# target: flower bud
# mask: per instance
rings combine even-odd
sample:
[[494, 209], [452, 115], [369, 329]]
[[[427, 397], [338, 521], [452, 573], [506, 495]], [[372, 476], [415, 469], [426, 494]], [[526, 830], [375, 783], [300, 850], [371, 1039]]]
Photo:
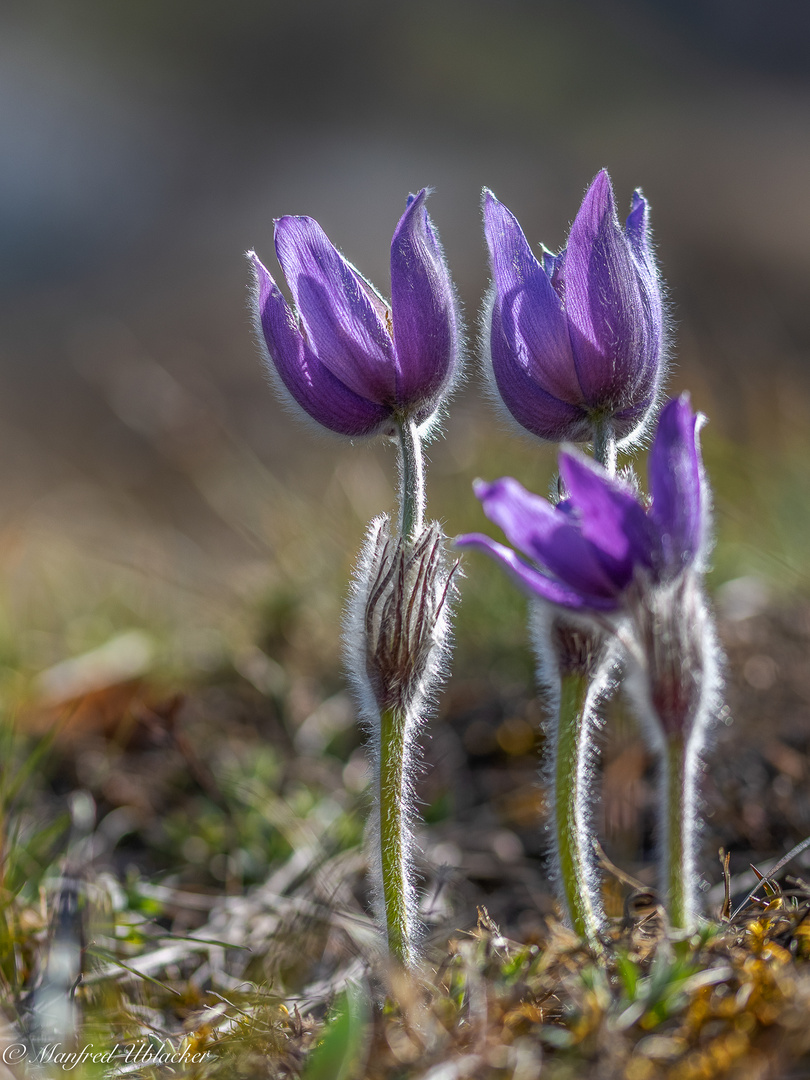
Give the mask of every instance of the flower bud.
[[387, 523], [378, 529], [370, 562], [369, 584], [364, 610], [365, 661], [366, 675], [380, 711], [396, 709], [404, 713], [410, 712], [418, 698], [422, 697], [436, 668], [434, 652], [444, 633], [443, 611], [455, 567], [448, 569], [443, 536], [439, 525], [434, 522], [427, 526], [413, 544], [389, 534]]
[[626, 602], [637, 647], [628, 657], [628, 692], [642, 722], [650, 718], [648, 732], [653, 739], [688, 738], [697, 723], [702, 721], [719, 684], [718, 650], [699, 575], [690, 570], [672, 581], [653, 589], [635, 587], [629, 590]]

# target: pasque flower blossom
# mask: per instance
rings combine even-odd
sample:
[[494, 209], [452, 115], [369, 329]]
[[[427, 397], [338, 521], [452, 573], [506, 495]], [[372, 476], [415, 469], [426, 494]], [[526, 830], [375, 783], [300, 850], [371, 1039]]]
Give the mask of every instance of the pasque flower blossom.
[[652, 586], [674, 581], [684, 570], [701, 562], [708, 531], [708, 501], [697, 437], [701, 417], [693, 413], [687, 395], [670, 402], [662, 412], [649, 457], [650, 509], [646, 508], [633, 488], [575, 451], [563, 451], [560, 456], [560, 475], [568, 496], [556, 505], [525, 490], [516, 480], [507, 477], [492, 483], [477, 482], [475, 489], [488, 517], [497, 524], [522, 554], [479, 533], [458, 538], [457, 546], [479, 548], [499, 560], [526, 591], [565, 608], [581, 611], [615, 612], [626, 608], [633, 585]]
[[649, 237], [648, 206], [640, 191], [633, 193], [631, 212], [623, 228], [619, 222], [609, 175], [603, 169], [592, 182], [573, 224], [566, 248], [556, 255], [546, 250], [536, 259], [515, 216], [488, 191], [484, 195], [484, 222], [492, 269], [492, 290], [484, 331], [484, 345], [497, 394], [516, 421], [533, 434], [552, 441], [596, 442], [606, 428], [611, 440], [629, 440], [642, 427], [657, 398], [661, 384], [664, 328], [661, 287]]
[[308, 217], [284, 216], [275, 222], [275, 248], [292, 294], [296, 313], [291, 309], [268, 271], [253, 252], [249, 252], [256, 278], [256, 308], [260, 340], [266, 348], [268, 370], [287, 396], [322, 426], [349, 437], [394, 434], [397, 425], [410, 420], [421, 426], [432, 417], [452, 383], [457, 369], [459, 349], [455, 297], [443, 253], [425, 207], [426, 188], [411, 198], [394, 234], [391, 247], [391, 305], [334, 247], [316, 221]]

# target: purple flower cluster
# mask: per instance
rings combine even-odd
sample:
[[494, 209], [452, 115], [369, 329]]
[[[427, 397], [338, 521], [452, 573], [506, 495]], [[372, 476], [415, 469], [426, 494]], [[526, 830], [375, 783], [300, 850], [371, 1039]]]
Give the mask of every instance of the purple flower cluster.
[[[693, 852], [696, 760], [718, 680], [713, 630], [701, 587], [709, 529], [708, 499], [698, 438], [701, 422], [685, 394], [662, 409], [649, 458], [649, 501], [615, 473], [616, 445], [632, 445], [657, 411], [665, 368], [664, 302], [650, 237], [648, 203], [636, 190], [626, 222], [620, 224], [609, 175], [603, 170], [592, 180], [562, 251], [535, 257], [515, 216], [488, 191], [484, 195], [484, 224], [493, 280], [484, 316], [483, 359], [496, 398], [524, 429], [545, 440], [592, 443], [595, 461], [570, 448], [559, 455], [563, 497], [556, 505], [527, 491], [511, 477], [475, 486], [486, 513], [514, 546], [510, 548], [478, 533], [458, 538], [458, 547], [477, 548], [498, 561], [533, 598], [538, 667], [558, 707], [551, 739], [553, 877], [569, 923], [600, 952], [604, 917], [593, 856], [588, 760], [600, 697], [616, 679], [617, 657], [623, 651], [629, 692], [662, 760], [662, 879], [673, 925], [689, 928], [695, 909]], [[348, 437], [398, 436], [400, 453], [400, 518], [396, 533], [386, 514], [374, 523], [358, 571], [348, 628], [347, 654], [368, 728], [376, 778], [372, 862], [380, 926], [393, 953], [406, 964], [414, 962], [415, 911], [409, 770], [420, 711], [445, 665], [447, 617], [445, 603], [452, 576], [438, 524], [425, 527], [421, 434], [435, 419], [459, 372], [460, 330], [454, 292], [443, 253], [425, 206], [427, 189], [410, 198], [391, 240], [391, 304], [334, 247], [316, 221], [305, 216], [277, 219], [274, 246], [294, 303], [290, 305], [254, 252], [257, 325], [269, 372], [285, 398], [325, 428]]]

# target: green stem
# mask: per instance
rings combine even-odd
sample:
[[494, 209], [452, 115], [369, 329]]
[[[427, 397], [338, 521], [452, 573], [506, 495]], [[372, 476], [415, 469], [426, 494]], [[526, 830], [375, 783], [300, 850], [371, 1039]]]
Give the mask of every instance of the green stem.
[[613, 424], [609, 418], [594, 420], [593, 428], [594, 432], [593, 447], [594, 457], [606, 470], [612, 476], [616, 474], [617, 452]]
[[687, 819], [688, 807], [685, 766], [685, 746], [682, 738], [668, 738], [662, 767], [665, 771], [663, 787], [664, 806], [663, 815], [665, 834], [663, 838], [661, 880], [666, 889], [668, 915], [671, 926], [676, 929], [691, 929], [692, 914], [691, 893], [691, 879], [693, 871], [690, 848], [691, 826]]
[[424, 462], [420, 436], [415, 421], [411, 418], [406, 418], [398, 423], [398, 429], [400, 445], [400, 535], [409, 542], [414, 542], [421, 532], [423, 527], [425, 501]]
[[563, 904], [574, 930], [597, 954], [603, 951], [599, 933], [600, 923], [588, 879], [589, 852], [587, 848], [589, 833], [583, 820], [584, 808], [581, 787], [584, 781], [585, 728], [587, 716], [587, 701], [590, 679], [585, 672], [571, 671], [562, 673], [559, 717], [557, 726], [554, 771], [554, 832]]
[[408, 873], [408, 826], [405, 805], [405, 716], [399, 709], [391, 708], [381, 713], [379, 792], [379, 839], [381, 852], [382, 896], [388, 945], [393, 956], [407, 966], [413, 960], [408, 911], [409, 890]]

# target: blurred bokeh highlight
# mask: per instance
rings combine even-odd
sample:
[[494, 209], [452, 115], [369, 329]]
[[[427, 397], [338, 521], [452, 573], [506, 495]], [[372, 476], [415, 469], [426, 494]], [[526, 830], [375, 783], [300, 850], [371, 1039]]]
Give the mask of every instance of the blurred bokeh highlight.
[[[486, 184], [518, 215], [531, 241], [559, 248], [585, 188], [600, 167], [609, 168], [621, 209], [639, 184], [651, 202], [656, 240], [672, 307], [672, 391], [688, 388], [710, 418], [705, 447], [717, 494], [716, 584], [748, 575], [788, 594], [810, 584], [807, 538], [810, 527], [810, 61], [810, 9], [806, 4], [669, 0], [369, 2], [134, 2], [14, 0], [0, 14], [0, 594], [0, 661], [6, 686], [135, 629], [150, 635], [158, 664], [167, 672], [249, 663], [257, 636], [281, 628], [272, 663], [339, 667], [337, 629], [345, 582], [367, 518], [391, 507], [396, 462], [389, 449], [315, 439], [283, 411], [266, 385], [252, 336], [244, 250], [253, 247], [273, 270], [272, 219], [284, 213], [310, 213], [363, 272], [387, 292], [389, 239], [409, 191], [433, 185], [432, 208], [467, 317], [470, 379], [452, 403], [446, 436], [430, 448], [429, 504], [450, 535], [482, 525], [469, 481], [509, 472], [543, 492], [553, 472], [553, 455], [505, 431], [482, 396], [476, 361], [477, 316], [488, 279], [478, 200]], [[469, 571], [458, 625], [459, 661], [528, 672], [528, 658], [508, 659], [524, 642], [522, 603], [481, 559]]]

